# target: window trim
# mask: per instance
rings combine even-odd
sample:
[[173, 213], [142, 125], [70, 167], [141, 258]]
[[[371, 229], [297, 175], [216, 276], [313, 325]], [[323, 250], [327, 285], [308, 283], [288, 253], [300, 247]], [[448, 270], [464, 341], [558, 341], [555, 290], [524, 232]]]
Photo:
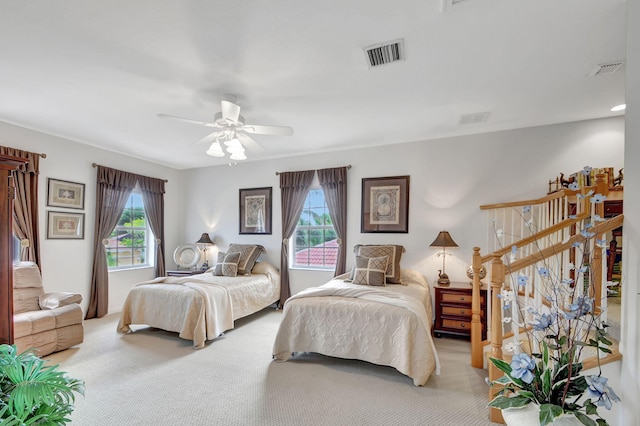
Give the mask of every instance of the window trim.
[[[126, 229], [134, 231], [141, 230], [145, 232], [145, 246], [130, 247], [133, 249], [143, 247], [145, 250], [145, 263], [119, 266], [109, 266], [107, 258], [107, 268], [108, 272], [112, 272], [132, 270], [138, 269], [153, 268], [155, 267], [155, 254], [156, 246], [155, 241], [156, 239], [151, 229], [148, 218], [142, 195], [142, 193], [137, 186], [131, 193], [127, 202], [127, 207], [133, 195], [140, 195], [145, 217], [145, 227], [123, 227]], [[106, 256], [109, 252], [109, 247], [105, 246]], [[117, 223], [112, 232], [113, 233], [119, 226]], [[124, 214], [128, 207], [125, 208], [121, 214]]]
[[[296, 238], [299, 225], [297, 223], [293, 234], [289, 240], [289, 245], [292, 249], [289, 254], [289, 269], [299, 270], [333, 271], [336, 267], [336, 263], [329, 265], [320, 265], [298, 264], [296, 262], [296, 256], [297, 250]], [[323, 197], [324, 203], [323, 207], [324, 213], [328, 214], [329, 210], [324, 196], [324, 192], [320, 186], [311, 186], [306, 196], [303, 208], [298, 219], [299, 222], [306, 210], [312, 209], [316, 207], [307, 207], [307, 202], [312, 191], [320, 191]], [[310, 225], [306, 226], [306, 229], [313, 229], [313, 228], [321, 230], [330, 229], [335, 233], [335, 228], [332, 223], [331, 225]], [[302, 249], [309, 249], [316, 246], [307, 246]], [[340, 248], [336, 247], [336, 251]]]

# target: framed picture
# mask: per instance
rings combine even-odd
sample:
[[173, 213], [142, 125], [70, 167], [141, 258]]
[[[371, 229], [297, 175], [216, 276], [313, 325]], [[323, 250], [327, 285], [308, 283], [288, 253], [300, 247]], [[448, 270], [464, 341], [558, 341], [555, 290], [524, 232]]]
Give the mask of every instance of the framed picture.
[[240, 221], [239, 234], [272, 234], [272, 187], [265, 187], [263, 188], [239, 189], [240, 202], [239, 223]]
[[84, 213], [74, 213], [55, 211], [47, 211], [47, 239], [84, 239]]
[[85, 184], [72, 182], [50, 178], [48, 178], [47, 181], [48, 194], [47, 201], [47, 206], [54, 207], [60, 207], [84, 210], [84, 204]]
[[362, 196], [361, 233], [408, 233], [409, 188], [410, 176], [395, 176], [397, 177], [362, 178]]

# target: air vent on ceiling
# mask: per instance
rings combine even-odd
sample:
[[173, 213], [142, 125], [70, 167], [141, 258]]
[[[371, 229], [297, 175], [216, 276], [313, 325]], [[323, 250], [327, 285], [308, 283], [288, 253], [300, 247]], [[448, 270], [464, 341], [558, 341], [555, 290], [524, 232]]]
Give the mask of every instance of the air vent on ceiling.
[[404, 52], [403, 39], [399, 39], [388, 42], [382, 43], [369, 46], [364, 49], [367, 60], [367, 64], [371, 68], [394, 62], [399, 61], [404, 59]]
[[611, 62], [599, 64], [590, 72], [589, 76], [596, 76], [615, 73], [623, 67], [625, 63], [624, 61], [613, 61]]
[[475, 113], [465, 114], [460, 117], [460, 124], [475, 124], [485, 122], [487, 121], [490, 114], [487, 110], [486, 112], [479, 112]]

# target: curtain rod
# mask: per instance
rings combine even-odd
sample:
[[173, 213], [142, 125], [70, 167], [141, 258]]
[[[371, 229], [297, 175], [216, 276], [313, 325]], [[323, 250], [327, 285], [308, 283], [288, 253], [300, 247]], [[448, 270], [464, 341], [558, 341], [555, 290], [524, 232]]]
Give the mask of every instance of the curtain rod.
[[[92, 163], [92, 167], [95, 168], [99, 166], [97, 163]], [[163, 179], [164, 182], [168, 182], [168, 179]]]
[[[275, 172], [275, 175], [279, 175], [283, 173], [286, 173], [284, 172]], [[347, 169], [351, 169], [352, 167], [351, 165], [347, 165], [346, 167]]]
[[37, 153], [37, 155], [38, 155], [42, 158], [47, 158], [47, 154], [45, 153]]

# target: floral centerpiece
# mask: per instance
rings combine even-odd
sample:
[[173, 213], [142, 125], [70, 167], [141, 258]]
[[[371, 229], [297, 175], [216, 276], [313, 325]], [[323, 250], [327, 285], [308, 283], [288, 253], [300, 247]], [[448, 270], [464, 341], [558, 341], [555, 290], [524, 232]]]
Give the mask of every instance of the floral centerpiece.
[[[564, 414], [571, 414], [585, 425], [607, 425], [606, 421], [597, 414], [600, 406], [611, 410], [612, 403], [619, 399], [600, 370], [600, 353], [611, 353], [606, 324], [594, 307], [592, 275], [590, 268], [590, 257], [595, 248], [604, 247], [605, 241], [594, 240], [597, 236], [590, 230], [594, 223], [604, 219], [592, 214], [591, 221], [581, 226], [579, 241], [571, 245], [575, 252], [575, 259], [581, 259], [581, 265], [569, 265], [573, 278], [559, 276], [561, 268], [548, 266], [547, 259], [533, 267], [536, 276], [536, 292], [540, 288], [543, 303], [538, 306], [518, 296], [518, 289], [525, 288], [532, 278], [522, 273], [512, 274], [512, 286], [499, 296], [504, 309], [503, 322], [512, 323], [514, 328], [526, 331], [514, 333], [514, 341], [506, 345], [505, 349], [514, 352], [511, 362], [490, 358], [493, 365], [505, 374], [490, 384], [502, 386], [488, 406], [503, 409], [524, 407], [530, 404], [539, 404], [539, 421], [541, 425], [551, 424], [556, 418]], [[581, 360], [586, 356], [597, 357], [598, 374], [585, 376]], [[524, 207], [520, 213], [531, 233], [535, 233], [530, 207]], [[591, 202], [595, 204], [604, 202], [604, 196], [589, 193], [578, 197], [591, 197]], [[509, 257], [511, 262], [518, 257], [519, 248], [513, 246]], [[576, 185], [569, 188], [577, 191]]]

